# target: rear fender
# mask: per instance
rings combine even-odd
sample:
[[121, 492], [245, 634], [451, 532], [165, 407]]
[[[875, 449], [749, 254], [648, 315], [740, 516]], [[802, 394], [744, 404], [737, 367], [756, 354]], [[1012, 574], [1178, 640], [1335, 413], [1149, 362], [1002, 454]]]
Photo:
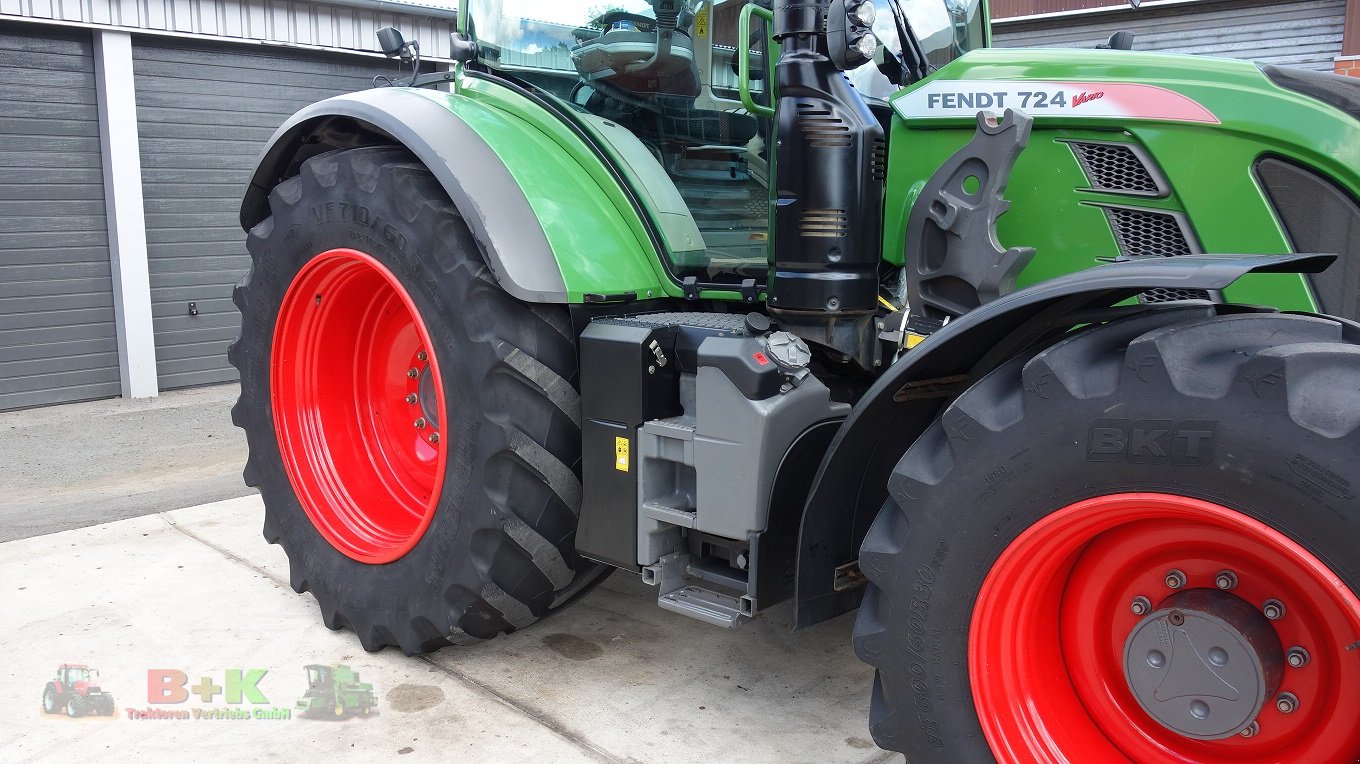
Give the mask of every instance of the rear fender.
[[1248, 273], [1318, 273], [1336, 260], [1334, 255], [1293, 254], [1289, 255], [1196, 255], [1109, 264], [1059, 277], [1005, 296], [957, 318], [919, 344], [903, 360], [885, 372], [856, 405], [837, 432], [817, 472], [803, 512], [799, 535], [794, 617], [796, 630], [857, 608], [864, 587], [835, 590], [835, 568], [856, 562], [863, 539], [886, 499], [888, 477], [900, 458], [955, 396], [975, 380], [1029, 346], [1075, 325], [1097, 320], [1091, 315], [1154, 287], [1221, 290]]
[[[297, 173], [301, 161], [327, 150], [396, 143], [409, 149], [435, 176], [465, 220], [494, 277], [513, 297], [532, 302], [560, 303], [585, 301], [587, 294], [646, 296], [649, 289], [660, 297], [664, 290], [658, 254], [637, 211], [620, 203], [621, 190], [607, 188], [584, 162], [597, 161], [584, 145], [570, 147], [506, 108], [498, 108], [496, 97], [487, 93], [476, 99], [462, 94], [411, 88], [380, 88], [324, 99], [297, 112], [276, 131], [263, 152], [244, 197], [239, 220], [246, 231], [269, 216], [268, 195], [275, 185]], [[511, 96], [500, 93], [502, 103], [511, 103]]]

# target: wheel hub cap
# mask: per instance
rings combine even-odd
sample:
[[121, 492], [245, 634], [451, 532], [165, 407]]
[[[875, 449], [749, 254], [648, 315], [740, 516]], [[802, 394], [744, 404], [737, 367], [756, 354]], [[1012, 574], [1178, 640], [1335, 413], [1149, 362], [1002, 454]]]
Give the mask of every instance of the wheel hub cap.
[[1161, 608], [1147, 615], [1130, 633], [1124, 648], [1124, 671], [1131, 691], [1143, 709], [1164, 727], [1187, 737], [1208, 740], [1229, 738], [1247, 729], [1279, 686], [1284, 666], [1284, 652], [1270, 622], [1259, 611], [1234, 595], [1207, 589], [1182, 592], [1168, 598]]

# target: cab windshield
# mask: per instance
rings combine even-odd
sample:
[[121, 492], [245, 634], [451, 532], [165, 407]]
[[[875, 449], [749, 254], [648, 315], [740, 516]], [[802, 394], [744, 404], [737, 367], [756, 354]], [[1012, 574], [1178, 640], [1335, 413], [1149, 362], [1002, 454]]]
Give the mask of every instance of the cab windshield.
[[[602, 30], [601, 20], [607, 13], [618, 12], [655, 19], [652, 3], [646, 0], [471, 0], [469, 7], [476, 37], [481, 45], [492, 50], [489, 64], [507, 67], [540, 67], [564, 70], [572, 69], [570, 52], [586, 30]], [[980, 0], [899, 0], [932, 68], [939, 68], [965, 52], [984, 46], [985, 23]], [[878, 13], [874, 27], [879, 39], [895, 52], [900, 50], [888, 0], [874, 0]], [[689, 3], [690, 16], [694, 16], [710, 3], [705, 0]], [[743, 4], [717, 2], [718, 6]]]
[[[703, 283], [736, 284], [748, 279], [765, 281], [770, 223], [770, 149], [774, 146], [773, 120], [744, 109], [738, 89], [739, 48], [750, 50], [751, 96], [756, 104], [771, 105], [765, 78], [768, 29], [754, 18], [749, 40], [739, 40], [738, 20], [746, 0], [469, 0], [468, 31], [476, 38], [483, 65], [513, 73], [566, 102], [570, 107], [627, 128], [657, 162], [655, 167], [640, 168], [636, 152], [630, 168], [653, 189], [652, 177], [672, 181], [674, 206], [682, 214], [661, 214], [676, 235], [668, 236], [670, 269], [678, 278], [693, 276]], [[985, 16], [978, 0], [899, 0], [932, 68], [938, 68], [965, 52], [985, 44]], [[886, 99], [896, 87], [870, 63], [847, 75], [862, 95], [873, 101]], [[888, 0], [874, 0], [878, 10], [875, 33], [889, 49], [900, 48]], [[691, 242], [692, 249], [678, 250], [673, 241]]]

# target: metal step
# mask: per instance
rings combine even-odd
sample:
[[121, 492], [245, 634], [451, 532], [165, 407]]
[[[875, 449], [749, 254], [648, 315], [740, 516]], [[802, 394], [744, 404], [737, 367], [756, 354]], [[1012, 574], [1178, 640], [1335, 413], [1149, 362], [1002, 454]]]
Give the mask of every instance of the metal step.
[[[748, 595], [737, 596], [707, 589], [687, 583], [684, 577], [696, 573], [691, 567], [691, 558], [689, 554], [674, 553], [664, 556], [655, 564], [645, 567], [642, 572], [642, 578], [645, 583], [659, 587], [658, 604], [661, 608], [697, 619], [710, 624], [726, 628], [734, 628], [743, 616], [750, 617], [754, 615], [755, 603]], [[736, 589], [744, 588], [745, 583], [729, 576], [727, 581], [719, 578], [719, 583], [732, 583]]]
[[694, 586], [685, 586], [658, 597], [658, 604], [661, 608], [697, 619], [710, 624], [726, 628], [734, 628], [743, 615], [750, 615], [749, 610], [743, 613], [743, 601], [739, 598]]

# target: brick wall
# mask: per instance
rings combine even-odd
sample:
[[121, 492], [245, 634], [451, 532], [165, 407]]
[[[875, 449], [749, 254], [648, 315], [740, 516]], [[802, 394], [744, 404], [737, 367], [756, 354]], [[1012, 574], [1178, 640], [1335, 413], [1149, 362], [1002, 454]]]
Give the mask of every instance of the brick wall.
[[991, 0], [990, 6], [991, 18], [999, 19], [1041, 14], [1109, 7], [1128, 7], [1128, 0]]
[[1360, 77], [1360, 56], [1337, 56], [1335, 63], [1335, 73], [1356, 77]]

